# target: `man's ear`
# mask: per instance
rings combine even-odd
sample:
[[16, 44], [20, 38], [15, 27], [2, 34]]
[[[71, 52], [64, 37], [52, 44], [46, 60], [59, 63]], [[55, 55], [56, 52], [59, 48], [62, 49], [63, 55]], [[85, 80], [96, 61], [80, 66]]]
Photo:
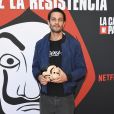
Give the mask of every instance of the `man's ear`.
[[50, 27], [50, 23], [48, 19], [47, 23]]
[[65, 27], [65, 23], [66, 24], [64, 21], [63, 27]]

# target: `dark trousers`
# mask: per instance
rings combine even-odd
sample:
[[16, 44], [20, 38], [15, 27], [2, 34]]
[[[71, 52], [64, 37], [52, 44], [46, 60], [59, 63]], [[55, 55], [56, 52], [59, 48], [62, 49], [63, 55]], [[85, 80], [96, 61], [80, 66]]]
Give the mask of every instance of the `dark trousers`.
[[41, 95], [40, 100], [40, 114], [74, 114], [74, 107], [75, 109], [74, 104], [74, 96], [72, 95], [67, 96], [63, 97], [56, 97], [44, 95]]

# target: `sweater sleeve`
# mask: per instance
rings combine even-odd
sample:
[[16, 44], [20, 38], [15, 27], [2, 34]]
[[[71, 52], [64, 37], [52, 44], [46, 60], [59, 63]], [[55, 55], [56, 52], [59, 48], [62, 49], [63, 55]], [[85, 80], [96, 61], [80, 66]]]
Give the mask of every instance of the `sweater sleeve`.
[[32, 67], [32, 71], [34, 77], [36, 77], [34, 78], [38, 80], [38, 77], [41, 73], [40, 65], [39, 64], [39, 60], [38, 47], [38, 43], [36, 43], [35, 48], [33, 60]]
[[71, 73], [69, 75], [70, 79], [69, 77], [69, 80], [76, 81], [77, 81], [83, 78], [86, 74], [86, 67], [83, 55], [80, 44], [78, 41], [75, 47], [75, 50], [73, 64], [73, 69]]

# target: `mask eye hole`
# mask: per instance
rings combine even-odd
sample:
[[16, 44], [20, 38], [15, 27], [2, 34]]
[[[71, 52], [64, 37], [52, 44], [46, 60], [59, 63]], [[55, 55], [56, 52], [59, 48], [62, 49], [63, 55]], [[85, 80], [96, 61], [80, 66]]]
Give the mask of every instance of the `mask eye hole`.
[[8, 58], [7, 61], [8, 64], [10, 65], [14, 63], [14, 60], [12, 58]]
[[14, 56], [10, 54], [5, 54], [1, 56], [0, 60], [0, 64], [2, 67], [9, 68], [13, 68], [17, 66], [18, 65], [20, 65], [20, 63], [19, 59]]

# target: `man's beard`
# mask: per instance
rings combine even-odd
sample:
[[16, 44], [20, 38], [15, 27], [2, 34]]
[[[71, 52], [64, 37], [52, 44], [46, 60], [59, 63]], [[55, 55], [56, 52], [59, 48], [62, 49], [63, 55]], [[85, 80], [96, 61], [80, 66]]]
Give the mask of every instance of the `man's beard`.
[[63, 27], [58, 30], [53, 29], [53, 27], [50, 27], [51, 31], [55, 33], [59, 33], [63, 31]]

